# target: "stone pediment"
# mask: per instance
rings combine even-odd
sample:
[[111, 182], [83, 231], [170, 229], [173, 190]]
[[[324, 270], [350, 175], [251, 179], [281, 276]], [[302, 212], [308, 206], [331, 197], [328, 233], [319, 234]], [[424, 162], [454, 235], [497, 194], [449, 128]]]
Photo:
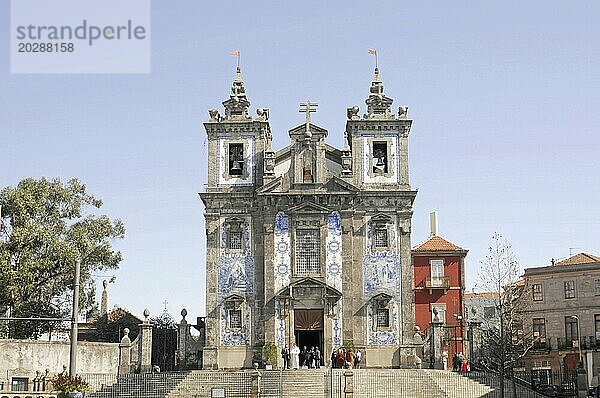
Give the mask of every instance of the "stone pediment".
[[332, 192], [346, 192], [355, 193], [359, 191], [360, 189], [354, 185], [336, 176], [334, 176], [324, 184], [327, 190]]
[[392, 218], [388, 215], [383, 213], [378, 213], [371, 217], [371, 221], [374, 222], [381, 222], [386, 223], [390, 221], [391, 219]]
[[[289, 135], [292, 136], [299, 135], [303, 135], [306, 131], [306, 125], [307, 124], [303, 123], [289, 130]], [[310, 123], [310, 131], [314, 134], [327, 135], [328, 131], [325, 129], [319, 126]]]
[[392, 297], [391, 295], [384, 293], [380, 293], [375, 295], [371, 298], [371, 301], [377, 303], [382, 307], [386, 305], [391, 301]]
[[287, 210], [288, 213], [318, 213], [329, 214], [332, 210], [324, 206], [319, 205], [313, 202], [306, 202], [292, 207]]
[[310, 292], [317, 294], [322, 298], [329, 298], [338, 299], [342, 297], [342, 293], [336, 289], [315, 278], [309, 277], [305, 277], [291, 283], [286, 287], [280, 290], [275, 296], [279, 298], [289, 298], [294, 299], [295, 297], [294, 291], [301, 294], [303, 293]]
[[272, 181], [268, 183], [257, 189], [257, 194], [266, 194], [270, 192], [276, 191], [278, 187], [280, 187], [282, 183], [282, 176], [279, 176]]
[[224, 301], [245, 301], [245, 297], [235, 293], [231, 294], [226, 297], [225, 297]]

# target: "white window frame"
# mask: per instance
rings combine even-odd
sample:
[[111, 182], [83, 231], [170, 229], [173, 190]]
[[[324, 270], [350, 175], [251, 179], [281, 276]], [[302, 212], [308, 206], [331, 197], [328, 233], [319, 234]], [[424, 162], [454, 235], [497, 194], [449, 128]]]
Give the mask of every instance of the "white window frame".
[[431, 285], [435, 287], [440, 287], [444, 285], [445, 277], [445, 263], [444, 259], [430, 259], [429, 263], [430, 267], [430, 275]]
[[434, 312], [434, 308], [437, 309], [438, 313], [438, 317], [440, 321], [444, 324], [446, 324], [447, 323], [446, 318], [446, 304], [444, 303], [431, 303], [430, 305], [431, 319], [433, 323], [435, 316]]

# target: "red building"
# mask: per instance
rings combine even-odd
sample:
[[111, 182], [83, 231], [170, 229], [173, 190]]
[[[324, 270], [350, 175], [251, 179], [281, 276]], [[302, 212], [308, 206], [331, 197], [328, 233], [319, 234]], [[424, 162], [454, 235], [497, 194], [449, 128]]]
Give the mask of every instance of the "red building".
[[414, 272], [415, 300], [415, 321], [422, 331], [427, 331], [437, 312], [437, 318], [445, 325], [445, 345], [450, 359], [455, 352], [466, 352], [463, 343], [463, 317], [465, 282], [465, 265], [464, 261], [468, 251], [437, 235], [437, 226], [436, 213], [431, 213], [431, 235], [426, 241], [416, 246], [412, 251], [412, 260]]

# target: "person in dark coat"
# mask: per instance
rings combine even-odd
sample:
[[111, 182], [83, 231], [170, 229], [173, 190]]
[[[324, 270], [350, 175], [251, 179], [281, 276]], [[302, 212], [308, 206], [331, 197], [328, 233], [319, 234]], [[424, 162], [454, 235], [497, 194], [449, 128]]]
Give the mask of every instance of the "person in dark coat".
[[308, 351], [306, 346], [304, 346], [300, 354], [300, 367], [307, 366], [307, 359]]
[[290, 353], [290, 351], [286, 345], [282, 350], [281, 355], [281, 356], [283, 360], [283, 368], [285, 369], [289, 369]]
[[321, 367], [321, 353], [318, 347], [315, 347], [314, 356], [314, 361], [316, 369]]

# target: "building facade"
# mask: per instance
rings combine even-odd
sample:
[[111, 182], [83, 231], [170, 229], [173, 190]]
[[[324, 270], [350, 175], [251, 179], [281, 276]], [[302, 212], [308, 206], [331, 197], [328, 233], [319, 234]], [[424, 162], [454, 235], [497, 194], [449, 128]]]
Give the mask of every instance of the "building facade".
[[223, 102], [225, 110], [223, 117], [217, 109], [209, 110], [210, 119], [204, 125], [208, 138], [208, 185], [200, 195], [205, 207], [206, 235], [206, 345], [203, 352], [204, 368], [243, 368], [262, 362], [264, 344], [273, 343], [280, 349], [285, 346], [318, 346], [326, 359], [339, 346], [353, 346], [362, 351], [365, 366], [389, 367], [412, 366], [415, 360], [412, 342], [414, 333], [413, 278], [410, 241], [412, 206], [416, 193], [409, 184], [408, 155], [408, 137], [412, 122], [407, 116], [407, 107], [400, 107], [397, 114], [392, 114], [392, 99], [383, 94], [383, 85], [377, 68], [366, 103], [366, 113], [361, 117], [357, 106], [348, 108], [344, 144], [341, 150], [326, 143], [329, 131], [310, 122], [317, 104], [301, 104], [306, 121], [289, 130], [290, 144], [279, 150], [273, 150], [268, 108], [259, 108], [254, 119], [249, 114], [249, 103], [239, 68], [229, 98]]
[[429, 238], [412, 250], [412, 260], [414, 272], [415, 320], [417, 326], [424, 331], [428, 329], [430, 324], [434, 320], [443, 324], [445, 332], [443, 349], [447, 352], [451, 359], [455, 353], [464, 353], [464, 318], [463, 310], [465, 286], [465, 260], [468, 250], [462, 248], [437, 235], [437, 215], [434, 211], [431, 215], [431, 233]]
[[524, 314], [524, 322], [525, 332], [530, 334], [535, 338], [534, 347], [527, 356], [525, 366], [529, 369], [543, 373], [571, 371], [575, 370], [581, 357], [588, 376], [589, 385], [598, 385], [598, 377], [600, 373], [600, 257], [581, 253], [559, 262], [552, 261], [552, 265], [525, 269], [524, 278], [531, 293], [528, 294]]

